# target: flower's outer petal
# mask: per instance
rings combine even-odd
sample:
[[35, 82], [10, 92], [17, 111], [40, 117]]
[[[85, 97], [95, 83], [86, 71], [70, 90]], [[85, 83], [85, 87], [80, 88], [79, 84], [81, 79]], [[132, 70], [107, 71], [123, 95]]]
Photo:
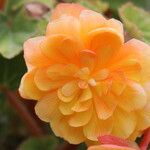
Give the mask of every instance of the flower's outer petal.
[[115, 112], [114, 113], [113, 118], [114, 116], [114, 124], [112, 134], [113, 135], [126, 139], [127, 138], [133, 133], [136, 127], [137, 123], [137, 118], [134, 112], [132, 112], [128, 113], [118, 108], [117, 108]]
[[84, 38], [86, 38], [86, 35], [91, 31], [93, 30], [101, 27], [104, 26], [106, 19], [100, 14], [96, 12], [89, 10], [83, 10], [80, 15], [80, 16], [79, 20], [80, 18], [81, 28], [83, 36], [85, 36]]
[[148, 104], [142, 109], [144, 110], [139, 111], [138, 114], [138, 118], [137, 129], [142, 130], [144, 130], [150, 126], [150, 102], [146, 103]]
[[80, 17], [79, 16], [82, 10], [86, 9], [85, 8], [78, 4], [71, 3], [73, 4], [66, 3], [62, 3], [58, 5], [57, 6], [53, 12], [52, 13], [51, 19], [54, 20], [54, 19], [58, 19], [62, 16], [67, 15], [76, 17]]
[[51, 64], [51, 62], [42, 52], [40, 48], [40, 44], [44, 39], [46, 37], [42, 36], [41, 37], [37, 37], [28, 39], [24, 44], [23, 46], [24, 50], [24, 56], [28, 69], [32, 68], [30, 66], [30, 65], [33, 66], [31, 65], [38, 67], [46, 66]]
[[[141, 68], [140, 75], [141, 79], [140, 77], [140, 82], [145, 82], [149, 81], [150, 77], [150, 69], [146, 69], [149, 68], [150, 64], [150, 46], [141, 41], [134, 39], [133, 39], [129, 41], [124, 44], [118, 53], [114, 58], [112, 58], [110, 63], [114, 63], [119, 64], [122, 60], [126, 59], [135, 60], [139, 63]], [[135, 67], [134, 70], [136, 69]]]
[[86, 111], [80, 112], [76, 112], [76, 113], [72, 115], [68, 121], [69, 125], [73, 127], [78, 127], [86, 125], [88, 123], [92, 116], [93, 111], [93, 107], [92, 106]]
[[33, 70], [31, 71], [26, 73], [23, 77], [21, 81], [21, 83], [19, 89], [20, 94], [23, 98], [30, 99], [38, 100], [41, 99], [42, 95], [43, 97], [45, 93], [46, 94], [44, 91], [39, 90], [34, 81], [35, 70]]
[[83, 131], [86, 138], [93, 141], [97, 141], [97, 137], [101, 135], [103, 135], [110, 134], [112, 130], [113, 124], [113, 118], [110, 118], [106, 120], [100, 120], [97, 115], [95, 111], [93, 110], [92, 118], [91, 119], [87, 125], [83, 126]]
[[114, 56], [119, 50], [122, 46], [123, 45], [123, 41], [122, 34], [119, 33], [115, 30], [111, 28], [100, 28], [92, 31], [87, 35], [89, 36], [88, 43], [88, 48], [92, 50], [97, 54], [98, 60], [98, 66], [96, 67], [102, 67], [100, 68], [106, 67], [108, 62], [112, 59], [109, 59]]
[[103, 144], [105, 145], [101, 145], [91, 146], [87, 149], [89, 150], [136, 150], [136, 149], [128, 147], [119, 146], [108, 144]]
[[71, 36], [78, 38], [79, 38], [80, 32], [80, 25], [78, 19], [70, 16], [64, 16], [60, 18], [60, 19], [52, 21], [53, 22], [49, 22], [49, 23], [46, 30], [46, 36], [52, 36], [50, 35], [60, 34], [64, 35]]
[[83, 130], [80, 126], [80, 129], [79, 127], [77, 128], [69, 126], [69, 125], [66, 119], [62, 119], [61, 121], [60, 119], [59, 127], [61, 134], [63, 138], [68, 140], [69, 143], [74, 144], [78, 144], [85, 141], [85, 138], [83, 134]]
[[47, 69], [48, 68], [44, 69], [46, 68], [40, 68], [42, 69], [37, 69], [36, 73], [35, 71], [34, 81], [37, 87], [41, 90], [46, 91], [50, 91], [55, 90], [59, 88], [64, 84], [67, 82], [64, 80], [52, 81], [48, 76], [46, 73]]
[[58, 111], [56, 111], [58, 108], [59, 100], [57, 96], [57, 92], [55, 91], [56, 92], [52, 92], [44, 97], [39, 101], [37, 103], [35, 107], [35, 111], [38, 117], [42, 120], [47, 122], [51, 121], [52, 118], [55, 117], [55, 113]]
[[113, 19], [110, 19], [105, 22], [105, 26], [111, 28], [115, 29], [115, 30], [121, 34], [123, 35], [121, 36], [124, 36], [123, 31], [123, 24], [118, 20], [111, 18]]
[[94, 100], [96, 111], [99, 119], [104, 119], [104, 120], [112, 116], [115, 109], [117, 105], [117, 102], [116, 104], [115, 99], [113, 95], [105, 95], [107, 96], [103, 96], [101, 97], [95, 96], [93, 100]]
[[146, 105], [147, 101], [147, 96], [143, 88], [140, 84], [133, 82], [129, 82], [131, 83], [128, 83], [126, 87], [120, 96], [117, 98], [116, 99], [118, 103], [118, 105], [126, 111], [132, 111], [136, 110], [141, 109]]

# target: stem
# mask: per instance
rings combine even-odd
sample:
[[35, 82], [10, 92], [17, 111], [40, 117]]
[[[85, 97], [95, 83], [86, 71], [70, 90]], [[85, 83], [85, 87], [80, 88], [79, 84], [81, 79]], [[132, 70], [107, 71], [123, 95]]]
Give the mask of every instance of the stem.
[[141, 141], [140, 145], [140, 149], [143, 150], [148, 150], [148, 147], [150, 143], [150, 128], [148, 128], [145, 132]]
[[28, 110], [23, 103], [24, 102], [21, 102], [19, 95], [16, 95], [18, 94], [6, 88], [0, 88], [3, 93], [4, 93], [10, 104], [17, 112], [17, 113], [22, 121], [24, 122], [30, 132], [33, 136], [42, 136], [44, 135], [44, 131], [42, 129], [38, 124], [36, 121], [29, 112]]

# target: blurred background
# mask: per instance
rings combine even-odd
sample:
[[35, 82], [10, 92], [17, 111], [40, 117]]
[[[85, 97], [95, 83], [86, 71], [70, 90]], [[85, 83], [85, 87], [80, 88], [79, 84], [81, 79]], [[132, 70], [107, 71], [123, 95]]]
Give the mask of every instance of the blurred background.
[[52, 9], [60, 2], [73, 2], [78, 3], [88, 8], [103, 14], [106, 18], [115, 18], [120, 20], [123, 22], [125, 30], [125, 39], [127, 40], [131, 38], [137, 38], [149, 44], [150, 42], [150, 0], [81, 0], [0, 0], [0, 150], [69, 150], [84, 150], [87, 148], [83, 143], [77, 146], [71, 145], [67, 143], [61, 139], [57, 138], [52, 132], [48, 124], [41, 121], [37, 117], [34, 112], [35, 101], [31, 101], [23, 100], [19, 95], [17, 90], [19, 86], [22, 75], [26, 72], [26, 68], [25, 63], [23, 57], [22, 46], [24, 41], [28, 38], [44, 34], [46, 26], [50, 17]]

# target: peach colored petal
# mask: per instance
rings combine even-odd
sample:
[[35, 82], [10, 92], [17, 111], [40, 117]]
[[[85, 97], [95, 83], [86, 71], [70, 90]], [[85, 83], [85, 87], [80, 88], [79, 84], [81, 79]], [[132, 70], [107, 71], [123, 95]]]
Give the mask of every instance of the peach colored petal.
[[82, 112], [88, 110], [92, 104], [92, 100], [84, 101], [83, 102], [78, 100], [72, 108], [73, 111], [78, 112]]
[[44, 97], [39, 101], [38, 102], [35, 107], [35, 111], [38, 117], [42, 120], [48, 122], [55, 116], [55, 113], [58, 108], [59, 100], [57, 96], [57, 93], [55, 92], [51, 92], [51, 93], [47, 95]]
[[113, 135], [124, 138], [125, 139], [129, 137], [134, 131], [136, 127], [137, 123], [137, 117], [135, 113], [136, 112], [132, 112], [128, 113], [118, 108], [114, 113], [113, 118], [114, 116], [114, 124], [112, 134]]
[[119, 146], [107, 144], [103, 145], [98, 145], [89, 147], [88, 150], [136, 150], [136, 149], [128, 147]]
[[110, 134], [112, 130], [113, 126], [113, 118], [110, 118], [106, 120], [102, 120], [98, 119], [98, 117], [95, 111], [93, 111], [92, 117], [88, 124], [84, 126], [83, 127], [83, 131], [86, 138], [93, 141], [97, 141], [97, 137], [100, 135]]
[[116, 108], [117, 104], [115, 101], [115, 97], [112, 95], [107, 95], [103, 97], [94, 96], [94, 102], [97, 114], [99, 119], [104, 119], [104, 120], [112, 116], [113, 113]]
[[141, 130], [145, 129], [144, 130], [150, 126], [150, 103], [149, 101], [142, 111], [137, 112], [138, 116], [138, 120], [137, 127], [138, 125], [137, 129]]
[[87, 110], [82, 112], [78, 112], [72, 115], [68, 121], [69, 125], [73, 127], [80, 127], [81, 125], [81, 127], [87, 124], [90, 120], [92, 116], [93, 111], [93, 107], [91, 107]]
[[122, 34], [122, 38], [124, 38], [123, 35], [124, 34], [123, 31], [123, 24], [118, 20], [112, 18], [112, 19], [107, 20], [105, 23], [105, 27], [108, 27], [114, 29], [121, 34]]
[[93, 71], [96, 65], [96, 55], [93, 51], [87, 50], [83, 50], [80, 52], [80, 56], [81, 66], [84, 67], [88, 67], [89, 69], [89, 70]]
[[78, 56], [79, 58], [79, 53], [83, 47], [82, 43], [78, 40], [70, 36], [71, 37], [67, 37], [64, 35], [54, 35], [46, 38], [43, 41], [40, 46], [43, 53], [49, 58], [54, 61], [58, 63], [65, 63], [70, 61], [70, 63], [79, 63]]
[[88, 48], [94, 51], [95, 51], [98, 56], [98, 66], [96, 67], [105, 67], [110, 60], [110, 58], [114, 56], [119, 50], [123, 44], [123, 42], [122, 35], [113, 29], [109, 28], [99, 28], [101, 29], [96, 29], [92, 31], [87, 35], [89, 36], [88, 43]]
[[62, 3], [58, 5], [57, 6], [55, 9], [56, 10], [53, 10], [51, 18], [52, 20], [60, 18], [62, 16], [67, 15], [77, 17], [80, 15], [81, 11], [83, 11], [85, 8], [78, 4], [71, 3], [73, 4], [66, 3]]
[[71, 102], [63, 103], [65, 102], [60, 102], [59, 107], [60, 112], [64, 115], [70, 115], [74, 113], [74, 111], [72, 109], [74, 106], [77, 100], [77, 97], [75, 97]]
[[39, 48], [40, 43], [46, 38], [43, 36], [39, 37], [33, 38], [27, 40], [24, 44], [23, 49], [24, 47], [24, 55], [26, 63], [29, 69], [30, 67], [31, 69], [30, 65], [33, 66], [31, 65], [38, 67], [45, 66], [46, 64], [46, 66], [51, 64], [51, 61], [42, 53], [40, 47]]
[[95, 29], [103, 27], [105, 23], [106, 19], [100, 14], [91, 10], [83, 10], [80, 15], [80, 18], [79, 18], [81, 25], [82, 33], [85, 39], [88, 33], [89, 32]]
[[83, 89], [81, 94], [80, 95], [78, 100], [82, 102], [86, 101], [92, 98], [92, 92], [89, 86], [85, 89]]
[[34, 78], [35, 70], [31, 71], [25, 74], [22, 79], [21, 82], [19, 89], [19, 91], [22, 97], [27, 99], [31, 99], [38, 100], [42, 98], [40, 97], [43, 97], [46, 93], [43, 91], [39, 90], [34, 82]]
[[64, 16], [59, 19], [55, 20], [51, 22], [49, 22], [49, 23], [46, 30], [46, 36], [49, 36], [59, 34], [70, 36], [72, 36], [78, 38], [79, 38], [80, 32], [80, 25], [78, 19], [70, 16]]
[[142, 109], [146, 104], [147, 103], [147, 99], [146, 94], [142, 86], [141, 85], [134, 82], [129, 82], [131, 83], [128, 83], [126, 87], [122, 93], [117, 99], [119, 106], [125, 110], [126, 111], [133, 111], [138, 109]]
[[59, 128], [61, 132], [61, 133], [65, 139], [67, 138], [69, 142], [70, 143], [74, 144], [78, 144], [84, 141], [85, 139], [85, 137], [84, 137], [82, 128], [80, 128], [70, 127], [67, 122], [68, 121], [64, 119], [62, 120], [61, 120], [59, 124]]
[[47, 68], [45, 69], [46, 68], [42, 69], [44, 68], [40, 69], [39, 69], [35, 72], [34, 81], [36, 85], [40, 90], [47, 91], [55, 90], [59, 88], [65, 84], [66, 82], [67, 81], [61, 80], [57, 81], [53, 81], [49, 78], [47, 74], [46, 75]]

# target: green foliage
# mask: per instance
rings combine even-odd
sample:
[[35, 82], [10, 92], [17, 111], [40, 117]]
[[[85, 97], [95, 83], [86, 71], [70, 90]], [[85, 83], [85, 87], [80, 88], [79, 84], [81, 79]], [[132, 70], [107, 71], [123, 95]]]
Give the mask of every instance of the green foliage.
[[9, 88], [12, 89], [17, 89], [19, 85], [21, 78], [25, 72], [26, 70], [25, 64], [22, 54], [19, 55], [14, 58], [10, 60], [6, 59], [1, 56], [0, 59], [0, 86], [4, 86]]
[[122, 20], [127, 30], [131, 36], [142, 40], [148, 43], [150, 43], [150, 13], [147, 12], [142, 9], [137, 7], [131, 3], [128, 3], [124, 5], [120, 8], [119, 13]]
[[[6, 58], [12, 58], [17, 55], [22, 51], [22, 46], [24, 41], [30, 37], [41, 34], [45, 30], [47, 22], [45, 19], [37, 20], [33, 19], [27, 15], [27, 14], [24, 8], [25, 4], [26, 3], [22, 0], [8, 0], [8, 2], [4, 11], [0, 13], [0, 30], [1, 28], [0, 35], [0, 53]], [[38, 30], [39, 28], [39, 23], [40, 25], [40, 30]]]
[[35, 138], [37, 137], [30, 138], [23, 142], [20, 147], [19, 149], [22, 150], [52, 150], [56, 149], [56, 148], [58, 145], [58, 141], [55, 137], [49, 136], [45, 136], [47, 137]]

